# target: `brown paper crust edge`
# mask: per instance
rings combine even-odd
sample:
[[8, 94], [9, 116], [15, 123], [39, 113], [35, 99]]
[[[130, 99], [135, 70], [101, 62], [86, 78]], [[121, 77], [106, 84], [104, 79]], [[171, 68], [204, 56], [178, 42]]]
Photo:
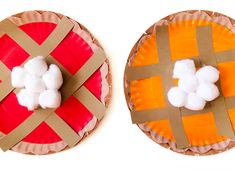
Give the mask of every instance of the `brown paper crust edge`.
[[[130, 111], [131, 111], [131, 107], [132, 105], [130, 99], [130, 95], [128, 91], [129, 89], [129, 85], [126, 78], [126, 71], [135, 55], [138, 50], [139, 46], [146, 40], [148, 36], [153, 34], [155, 32], [155, 28], [157, 25], [161, 25], [160, 23], [165, 24], [163, 23], [171, 22], [177, 14], [178, 15], [184, 13], [191, 15], [197, 12], [201, 12], [205, 13], [211, 17], [222, 17], [229, 20], [233, 26], [235, 24], [235, 20], [223, 14], [211, 11], [203, 10], [185, 10], [187, 11], [183, 11], [172, 14], [162, 19], [155, 23], [146, 30], [138, 40], [135, 44], [130, 53], [128, 57], [128, 58], [124, 73], [124, 78], [123, 82], [124, 88], [124, 92], [127, 104]], [[141, 130], [141, 131], [155, 142], [163, 147], [171, 150], [178, 153], [187, 155], [196, 156], [201, 156], [217, 154], [225, 151], [231, 148], [235, 147], [235, 141], [229, 141], [229, 143], [225, 148], [217, 150], [212, 148], [207, 151], [202, 153], [193, 151], [189, 148], [185, 151], [181, 151], [175, 150], [170, 146], [169, 142], [163, 143], [161, 143], [157, 142], [155, 138], [151, 136], [151, 131], [149, 130], [144, 130], [138, 126], [143, 124], [137, 124], [137, 125]]]

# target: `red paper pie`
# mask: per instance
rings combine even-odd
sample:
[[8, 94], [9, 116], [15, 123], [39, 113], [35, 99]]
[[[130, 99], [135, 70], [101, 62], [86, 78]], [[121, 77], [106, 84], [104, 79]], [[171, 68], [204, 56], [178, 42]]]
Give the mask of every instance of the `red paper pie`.
[[[100, 47], [98, 42], [93, 37], [85, 28], [74, 20], [70, 19], [70, 20], [74, 25], [73, 29], [68, 34], [51, 53], [51, 56], [55, 58], [71, 75], [74, 75], [90, 58], [94, 53], [95, 50]], [[40, 45], [50, 35], [62, 18], [62, 15], [51, 12], [28, 11], [23, 13], [12, 16], [8, 18]], [[12, 150], [23, 153], [42, 154], [46, 154], [50, 152], [57, 152], [66, 148], [67, 144], [44, 122], [43, 122], [20, 142], [13, 147]], [[97, 118], [77, 99], [73, 96], [70, 96], [60, 107], [55, 110], [55, 113], [67, 123], [82, 138], [95, 128], [98, 123]], [[12, 131], [33, 113], [27, 110], [27, 108], [20, 106], [17, 100], [15, 92], [12, 92], [0, 102], [0, 131], [2, 137]], [[7, 66], [11, 71], [13, 67], [20, 65], [28, 58], [29, 54], [9, 36], [0, 29], [0, 61]], [[110, 94], [110, 90], [109, 86], [110, 82], [109, 66], [107, 60], [83, 85], [101, 102], [105, 105], [107, 105]]]

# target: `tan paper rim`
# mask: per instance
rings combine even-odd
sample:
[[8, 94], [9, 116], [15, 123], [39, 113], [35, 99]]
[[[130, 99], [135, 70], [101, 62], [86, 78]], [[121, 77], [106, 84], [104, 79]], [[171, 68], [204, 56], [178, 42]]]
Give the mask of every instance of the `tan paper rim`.
[[[14, 15], [8, 18], [8, 19], [14, 23], [18, 26], [23, 25], [28, 23], [39, 22], [49, 22], [57, 24], [59, 23], [60, 19], [63, 15], [54, 12], [46, 11], [27, 11], [22, 13]], [[63, 150], [67, 148], [67, 144], [63, 141], [61, 141], [49, 144], [38, 144], [21, 141], [10, 150], [22, 153], [29, 154], [41, 155], [58, 152]], [[106, 105], [108, 105], [110, 100], [111, 92], [111, 79], [110, 70], [108, 62], [106, 62], [100, 67], [102, 81], [101, 102]], [[69, 18], [73, 22], [74, 26], [72, 31], [79, 35], [90, 46], [93, 51], [100, 47], [99, 43], [87, 29], [79, 23], [74, 20]], [[93, 131], [98, 124], [98, 119], [94, 116], [83, 129], [78, 132], [79, 136], [82, 137], [80, 141], [91, 132]], [[0, 130], [0, 140], [5, 135]], [[0, 37], [2, 37], [3, 33], [0, 33]]]
[[[181, 21], [198, 19], [199, 20], [212, 21], [219, 24], [224, 26], [231, 30], [235, 34], [235, 20], [232, 19], [222, 14], [214, 12], [209, 11], [197, 10], [193, 10], [191, 11], [185, 11], [176, 13], [168, 16], [159, 21], [150, 27], [140, 38], [136, 44], [133, 48], [129, 56], [128, 60], [127, 67], [130, 66], [138, 51], [140, 47], [145, 41], [145, 40], [155, 32], [157, 26], [162, 26]], [[184, 149], [176, 149], [176, 143], [172, 141], [167, 139], [153, 131], [144, 124], [137, 124], [138, 126], [143, 132], [157, 143], [176, 152], [191, 155], [204, 155], [215, 154], [226, 150], [230, 148], [235, 145], [235, 140], [230, 139], [217, 143], [211, 145], [199, 146], [192, 146], [188, 148]], [[133, 106], [130, 100], [130, 96], [127, 91], [129, 84], [124, 76], [124, 86], [126, 98], [127, 103], [130, 110], [132, 110]]]

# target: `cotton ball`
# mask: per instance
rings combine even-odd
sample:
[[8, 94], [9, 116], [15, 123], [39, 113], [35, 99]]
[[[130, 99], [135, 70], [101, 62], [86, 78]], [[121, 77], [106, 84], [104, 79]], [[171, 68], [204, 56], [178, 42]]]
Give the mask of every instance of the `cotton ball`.
[[188, 96], [187, 101], [185, 107], [191, 110], [201, 110], [205, 107], [206, 101], [200, 97], [195, 93], [192, 93], [188, 94]]
[[216, 85], [209, 83], [201, 83], [198, 88], [196, 92], [198, 96], [200, 96], [202, 98], [207, 101], [211, 101], [218, 97], [219, 95], [220, 94], [218, 89]]
[[24, 68], [17, 66], [18, 67], [14, 67], [11, 73], [11, 83], [13, 87], [18, 88], [23, 88], [24, 86], [24, 81], [27, 73], [26, 72]]
[[196, 72], [196, 75], [199, 81], [201, 82], [216, 83], [214, 82], [218, 81], [219, 77], [219, 71], [215, 68], [211, 66], [205, 66], [203, 67]]
[[172, 87], [168, 92], [167, 97], [168, 95], [168, 99], [171, 104], [176, 107], [183, 107], [185, 105], [187, 98], [187, 94], [182, 90], [178, 87]]
[[25, 68], [28, 73], [29, 71], [29, 73], [34, 75], [41, 76], [47, 71], [48, 67], [43, 56], [38, 56], [36, 57], [35, 57], [30, 60], [26, 63], [24, 64], [24, 68]]
[[56, 108], [60, 106], [61, 102], [61, 96], [60, 92], [54, 89], [52, 90], [46, 90], [41, 93], [39, 97], [39, 103], [42, 108]]
[[174, 66], [173, 74], [173, 78], [180, 78], [186, 74], [195, 74], [196, 70], [195, 66], [194, 61], [189, 59], [185, 59], [185, 60], [176, 61], [175, 65]]
[[38, 108], [39, 104], [38, 100], [39, 98], [39, 94], [37, 93], [35, 93], [25, 89], [21, 89], [19, 93], [17, 94], [17, 98], [20, 105], [23, 106], [27, 107], [28, 109], [28, 110], [32, 111], [37, 108]]
[[45, 72], [45, 73], [42, 78], [43, 78], [43, 80], [45, 84], [48, 89], [59, 89], [61, 86], [63, 82], [63, 79], [62, 74], [60, 70], [57, 65], [51, 64], [47, 72]]
[[45, 90], [46, 88], [46, 87], [43, 81], [40, 77], [32, 75], [27, 75], [25, 79], [25, 87], [27, 90], [31, 90], [30, 91], [39, 93]]
[[199, 83], [197, 77], [194, 75], [188, 74], [190, 75], [185, 75], [180, 78], [178, 82], [178, 84], [179, 88], [180, 88], [186, 92], [188, 93], [195, 92], [197, 88]]

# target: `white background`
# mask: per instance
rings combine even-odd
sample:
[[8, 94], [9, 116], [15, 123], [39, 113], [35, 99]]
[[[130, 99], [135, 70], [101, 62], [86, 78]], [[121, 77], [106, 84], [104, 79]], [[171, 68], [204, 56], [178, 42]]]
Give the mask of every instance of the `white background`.
[[138, 1], [118, 0], [114, 1], [110, 0], [39, 0], [0, 0], [0, 18], [1, 20], [13, 14], [28, 10], [48, 10], [58, 12], [73, 18], [87, 27], [96, 37], [101, 43], [110, 59], [113, 75], [113, 93], [112, 102], [105, 118], [96, 131], [85, 140], [78, 146], [72, 149], [56, 154], [44, 156], [33, 156], [25, 155], [9, 151], [5, 153], [0, 152], [0, 176], [23, 175], [23, 176], [62, 175], [70, 176], [75, 175], [101, 175], [106, 176], [110, 175], [114, 176], [119, 175], [142, 175], [146, 176], [151, 175], [180, 175], [219, 174], [217, 175], [233, 174], [235, 163], [235, 148], [217, 155], [202, 157], [195, 157], [178, 154], [161, 147], [144, 135], [136, 126], [131, 124], [130, 116], [126, 104], [123, 91], [123, 73], [127, 58], [131, 49], [137, 40], [146, 29], [155, 22], [172, 13], [184, 10], [197, 9], [202, 9], [216, 11], [235, 18], [235, 6], [231, 4], [234, 0], [152, 0], [154, 1], [146, 0]]

